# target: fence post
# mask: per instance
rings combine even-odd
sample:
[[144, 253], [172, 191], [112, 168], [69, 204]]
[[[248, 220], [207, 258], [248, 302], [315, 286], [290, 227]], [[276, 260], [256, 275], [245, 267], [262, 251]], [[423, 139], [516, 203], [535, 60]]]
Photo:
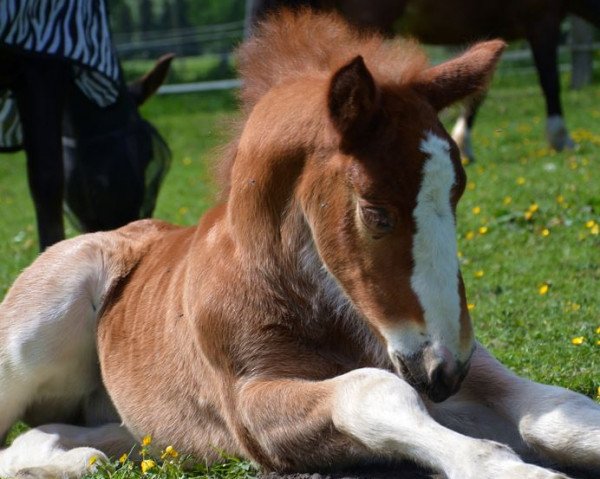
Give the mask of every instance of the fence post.
[[251, 33], [254, 14], [253, 10], [254, 8], [254, 0], [245, 0], [245, 6], [244, 29], [244, 39], [248, 39]]
[[571, 89], [579, 89], [591, 82], [593, 67], [593, 53], [592, 48], [593, 32], [593, 28], [591, 24], [577, 16], [571, 16], [571, 40], [570, 44], [572, 59]]

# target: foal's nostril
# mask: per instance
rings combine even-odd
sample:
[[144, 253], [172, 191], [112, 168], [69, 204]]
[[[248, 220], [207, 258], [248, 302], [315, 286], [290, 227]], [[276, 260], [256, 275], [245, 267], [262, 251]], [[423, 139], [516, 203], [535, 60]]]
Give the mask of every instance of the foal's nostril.
[[440, 402], [446, 399], [455, 392], [456, 380], [455, 375], [448, 374], [446, 365], [440, 362], [431, 371], [429, 377], [429, 385], [427, 394], [430, 399], [435, 402]]

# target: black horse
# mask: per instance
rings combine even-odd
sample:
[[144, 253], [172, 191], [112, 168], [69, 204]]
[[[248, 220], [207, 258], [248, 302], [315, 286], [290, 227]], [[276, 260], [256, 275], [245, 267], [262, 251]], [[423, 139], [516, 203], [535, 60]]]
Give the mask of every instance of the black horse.
[[[102, 1], [77, 0], [69, 4], [64, 2], [51, 5], [66, 19], [55, 32], [77, 36], [77, 29], [68, 30], [67, 26], [84, 24], [77, 14], [91, 12], [96, 14], [102, 28], [89, 28], [77, 38], [83, 48], [76, 51], [72, 44], [74, 38], [66, 38], [63, 51], [69, 50], [71, 56], [47, 53], [56, 51], [58, 41], [48, 34], [46, 44], [40, 46], [42, 34], [17, 31], [6, 26], [9, 21], [20, 21], [19, 28], [28, 21], [33, 25], [32, 14], [56, 22], [37, 0], [10, 0], [10, 4], [0, 6], [0, 62], [0, 91], [6, 104], [13, 101], [16, 120], [10, 128], [0, 129], [0, 135], [19, 137], [10, 146], [4, 145], [4, 151], [24, 148], [27, 158], [28, 181], [36, 210], [40, 250], [64, 238], [63, 203], [78, 227], [84, 231], [108, 230], [152, 214], [160, 184], [170, 164], [170, 151], [155, 129], [139, 115], [137, 107], [156, 91], [167, 75], [172, 55], [161, 58], [150, 72], [141, 79], [128, 86], [125, 82], [111, 43], [106, 10]], [[109, 75], [103, 76], [86, 65], [90, 59], [102, 61], [101, 68], [112, 62]], [[89, 53], [94, 34], [102, 35], [96, 43], [95, 59]], [[24, 11], [20, 19], [12, 14], [20, 8]], [[32, 51], [36, 47], [44, 52]]]
[[[426, 43], [464, 45], [478, 40], [500, 37], [509, 40], [524, 38], [529, 42], [546, 102], [547, 118], [546, 131], [549, 143], [557, 150], [573, 147], [574, 143], [565, 126], [560, 98], [560, 87], [557, 57], [560, 34], [560, 25], [567, 14], [571, 13], [579, 16], [600, 27], [600, 0], [374, 0], [253, 0], [253, 20], [258, 20], [270, 11], [283, 6], [308, 6], [319, 9], [337, 9], [351, 21], [363, 27], [374, 28], [387, 34], [401, 33], [413, 36]], [[470, 143], [470, 130], [482, 98], [477, 98], [469, 103], [453, 131], [453, 135], [464, 155], [471, 159], [473, 155]]]

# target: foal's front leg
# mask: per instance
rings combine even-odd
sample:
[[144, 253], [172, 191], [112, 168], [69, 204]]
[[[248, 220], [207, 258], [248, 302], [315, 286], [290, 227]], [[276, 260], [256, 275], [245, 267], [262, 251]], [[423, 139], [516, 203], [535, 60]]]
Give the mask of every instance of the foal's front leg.
[[[462, 402], [464, 414], [469, 409], [477, 414], [477, 408], [472, 405], [485, 406], [489, 412], [488, 419], [481, 417], [479, 423], [493, 417], [505, 418], [507, 427], [512, 428], [520, 443], [530, 450], [524, 453], [530, 453], [539, 460], [553, 463], [560, 467], [583, 469], [594, 473], [594, 477], [600, 477], [600, 405], [585, 396], [563, 388], [537, 383], [517, 376], [501, 364], [479, 345], [472, 359], [470, 371], [459, 394], [445, 403], [433, 408], [433, 414], [443, 422], [449, 412]], [[519, 445], [507, 441], [513, 448], [520, 449]]]
[[323, 382], [284, 380], [252, 380], [240, 389], [237, 407], [241, 414], [240, 437], [249, 453], [254, 459], [275, 469], [302, 471], [347, 466], [365, 460], [374, 460], [378, 458], [407, 459], [444, 474], [450, 479], [557, 479], [567, 477], [548, 470], [525, 463], [509, 448], [496, 442], [466, 436], [445, 427], [433, 420], [416, 391], [394, 374], [379, 369], [360, 369]]

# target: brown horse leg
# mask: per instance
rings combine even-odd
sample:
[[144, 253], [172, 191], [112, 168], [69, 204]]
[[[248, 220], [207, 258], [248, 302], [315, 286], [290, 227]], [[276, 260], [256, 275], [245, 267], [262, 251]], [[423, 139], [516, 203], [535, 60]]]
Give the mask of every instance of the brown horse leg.
[[558, 151], [574, 148], [575, 144], [568, 132], [563, 117], [560, 95], [560, 82], [557, 57], [558, 52], [560, 17], [558, 13], [540, 20], [532, 26], [527, 36], [531, 47], [540, 83], [546, 100], [547, 118], [546, 132], [548, 140], [552, 147]]
[[462, 435], [441, 425], [431, 417], [417, 392], [398, 376], [380, 369], [359, 369], [326, 381], [316, 382], [293, 380], [252, 380], [240, 389], [236, 403], [241, 423], [237, 426], [238, 436], [254, 459], [275, 469], [305, 471], [325, 466], [336, 467], [348, 465], [358, 460], [383, 458], [392, 459], [408, 459], [431, 469], [442, 472], [450, 479], [557, 479], [566, 477], [545, 469], [525, 463], [507, 446], [494, 442]]
[[39, 242], [41, 251], [64, 238], [63, 214], [62, 209], [64, 180], [62, 154], [62, 116], [67, 66], [61, 62], [50, 59], [29, 59], [21, 63], [21, 75], [15, 87], [15, 92], [23, 129], [25, 149], [27, 157], [28, 180], [35, 207], [37, 217]]

